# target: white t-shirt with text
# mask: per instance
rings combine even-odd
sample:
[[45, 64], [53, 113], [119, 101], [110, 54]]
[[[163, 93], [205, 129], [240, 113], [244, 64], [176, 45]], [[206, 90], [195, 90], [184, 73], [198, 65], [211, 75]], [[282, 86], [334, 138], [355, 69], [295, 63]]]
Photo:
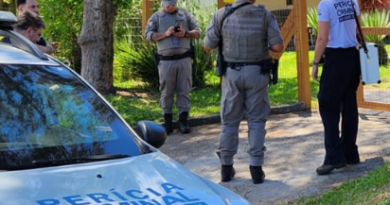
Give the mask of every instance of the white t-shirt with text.
[[356, 31], [356, 23], [354, 15], [353, 5], [358, 16], [360, 15], [360, 11], [358, 3], [354, 0], [322, 0], [318, 6], [318, 21], [329, 22], [329, 38], [327, 47], [334, 48], [344, 48], [353, 47], [357, 45]]

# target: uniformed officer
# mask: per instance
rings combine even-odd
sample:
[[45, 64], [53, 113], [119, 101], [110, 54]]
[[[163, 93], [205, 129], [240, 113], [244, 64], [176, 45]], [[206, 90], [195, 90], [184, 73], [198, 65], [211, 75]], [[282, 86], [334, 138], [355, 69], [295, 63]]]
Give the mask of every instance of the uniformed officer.
[[347, 164], [356, 164], [360, 162], [358, 147], [356, 143], [358, 131], [358, 109], [356, 92], [360, 81], [360, 67], [359, 50], [357, 49], [358, 41], [356, 36], [358, 16], [360, 15], [359, 5], [356, 0], [322, 0], [318, 6], [318, 34], [315, 49], [315, 56], [312, 65], [313, 65], [312, 76], [315, 81], [318, 81], [318, 65], [322, 56], [325, 54], [325, 58], [320, 81], [318, 97], [319, 109], [324, 129], [325, 158], [323, 164], [316, 169], [317, 175], [323, 175], [328, 174], [335, 169], [343, 167]]
[[172, 119], [172, 112], [174, 101], [174, 95], [176, 90], [176, 104], [179, 114], [179, 130], [183, 133], [188, 133], [191, 131], [187, 120], [190, 108], [190, 98], [189, 94], [192, 84], [192, 63], [190, 45], [190, 40], [199, 38], [200, 31], [193, 15], [183, 9], [177, 7], [176, 0], [162, 0], [162, 10], [155, 12], [149, 19], [146, 27], [145, 38], [148, 41], [152, 41], [157, 43], [159, 64], [158, 65], [160, 86], [161, 96], [159, 104], [163, 111], [164, 121], [164, 126], [168, 134], [173, 132]]
[[[231, 7], [227, 6], [218, 10], [214, 15], [207, 29], [204, 41], [204, 48], [208, 51], [214, 49], [219, 46], [221, 40], [224, 58], [228, 65], [226, 72], [222, 77], [222, 92], [220, 112], [221, 120], [220, 144], [217, 153], [220, 158], [221, 165], [221, 181], [225, 182], [230, 180], [234, 177], [235, 171], [233, 167], [233, 160], [234, 156], [237, 152], [238, 142], [238, 128], [244, 114], [248, 122], [248, 130], [249, 145], [248, 152], [251, 157], [250, 166], [249, 166], [252, 179], [254, 184], [262, 183], [265, 177], [262, 167], [264, 160], [264, 153], [266, 149], [264, 142], [266, 132], [265, 127], [270, 109], [268, 93], [270, 56], [269, 50], [279, 52], [283, 50], [283, 42], [277, 22], [274, 16], [263, 6], [258, 6], [252, 5], [256, 0], [235, 0]], [[228, 15], [221, 26], [222, 20], [228, 9], [236, 9], [231, 15]]]

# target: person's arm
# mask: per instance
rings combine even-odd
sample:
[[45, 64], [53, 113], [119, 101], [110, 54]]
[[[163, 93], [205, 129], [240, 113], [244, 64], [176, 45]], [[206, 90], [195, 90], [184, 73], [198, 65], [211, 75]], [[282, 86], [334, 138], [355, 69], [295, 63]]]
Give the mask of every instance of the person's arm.
[[50, 43], [49, 43], [41, 36], [36, 43], [38, 48], [44, 53], [49, 54], [49, 55], [53, 53], [54, 51], [54, 50]]
[[182, 32], [180, 36], [181, 37], [193, 39], [198, 39], [200, 36], [200, 30], [196, 22], [196, 20], [194, 16], [186, 11], [185, 10], [185, 15], [187, 19], [188, 25], [189, 30], [187, 31], [181, 27], [180, 26], [180, 31]]
[[158, 18], [159, 18], [157, 13], [154, 13], [148, 20], [145, 31], [145, 36], [144, 36], [146, 41], [151, 41], [155, 42], [171, 36], [174, 32], [174, 27], [172, 26], [168, 28], [165, 32], [158, 32], [158, 28], [159, 24]]
[[177, 35], [174, 31], [174, 27], [172, 26], [170, 27], [164, 32], [163, 33], [153, 32], [151, 36], [151, 40], [155, 42], [171, 36], [171, 35], [175, 33], [175, 35]]
[[53, 53], [54, 50], [53, 47], [49, 44], [47, 42], [46, 46], [38, 45], [37, 43], [37, 47], [44, 53], [49, 54], [49, 55]]
[[314, 80], [318, 82], [318, 64], [320, 61], [324, 53], [326, 47], [328, 43], [329, 29], [329, 22], [321, 21], [319, 21], [318, 24], [318, 31], [316, 43], [315, 48], [315, 52], [314, 59], [312, 63], [312, 76]]
[[272, 45], [269, 49], [274, 52], [282, 52], [284, 48], [283, 43], [279, 43], [279, 44]]
[[269, 45], [269, 50], [273, 52], [282, 52], [284, 48], [283, 43], [283, 38], [282, 38], [280, 29], [277, 21], [275, 17], [272, 13], [267, 10], [266, 9], [265, 15], [266, 13], [267, 36], [267, 40], [270, 46]]
[[195, 29], [188, 31], [187, 32], [184, 28], [180, 27], [180, 31], [178, 32], [174, 32], [174, 36], [177, 37], [184, 38], [197, 39], [201, 36], [200, 35], [199, 31]]
[[203, 47], [205, 51], [210, 51], [216, 48], [211, 48], [205, 45]]
[[217, 48], [219, 45], [220, 41], [222, 41], [222, 38], [220, 30], [221, 29], [218, 25], [222, 24], [219, 22], [222, 21], [222, 18], [224, 14], [225, 8], [223, 7], [216, 12], [209, 23], [209, 24], [205, 32], [205, 37], [203, 41], [203, 47], [205, 51], [210, 51]]

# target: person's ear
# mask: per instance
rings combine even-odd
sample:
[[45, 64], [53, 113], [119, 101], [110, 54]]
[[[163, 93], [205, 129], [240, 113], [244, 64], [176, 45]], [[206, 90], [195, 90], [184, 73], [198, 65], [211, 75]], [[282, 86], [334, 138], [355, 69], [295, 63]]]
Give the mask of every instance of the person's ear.
[[22, 13], [24, 9], [23, 10], [23, 5], [19, 5], [17, 8], [18, 10], [18, 14], [21, 14]]
[[33, 28], [32, 27], [28, 27], [25, 31], [26, 34], [30, 36], [34, 33], [32, 32], [35, 32]]

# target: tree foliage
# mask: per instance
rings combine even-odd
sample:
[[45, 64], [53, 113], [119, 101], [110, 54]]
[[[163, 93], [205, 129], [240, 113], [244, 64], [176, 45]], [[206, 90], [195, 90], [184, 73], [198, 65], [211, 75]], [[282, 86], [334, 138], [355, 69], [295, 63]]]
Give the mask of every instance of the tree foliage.
[[[54, 43], [56, 50], [57, 51], [53, 54], [62, 61], [69, 62], [71, 67], [77, 71], [81, 71], [81, 52], [80, 47], [77, 43], [77, 39], [80, 33], [82, 27], [83, 1], [77, 0], [40, 0], [40, 13], [45, 21], [46, 25], [46, 28], [43, 32], [43, 36], [48, 40]], [[112, 0], [113, 4], [119, 9], [127, 8], [131, 6], [133, 2], [132, 0]]]
[[46, 25], [46, 29], [42, 32], [45, 39], [51, 41], [56, 49], [54, 55], [63, 61], [70, 63], [71, 67], [77, 71], [81, 71], [81, 53], [80, 48], [77, 43], [77, 38], [81, 30], [82, 24], [83, 1], [77, 0], [45, 0], [40, 2], [40, 15], [42, 15], [45, 21]]

